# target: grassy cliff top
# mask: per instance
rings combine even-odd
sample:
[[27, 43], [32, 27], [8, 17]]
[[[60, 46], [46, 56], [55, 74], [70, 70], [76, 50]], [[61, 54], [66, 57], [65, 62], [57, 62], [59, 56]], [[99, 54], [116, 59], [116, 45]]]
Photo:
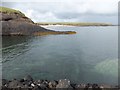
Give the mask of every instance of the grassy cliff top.
[[18, 10], [13, 9], [5, 7], [1, 7], [0, 5], [0, 12], [5, 13], [12, 14], [13, 13], [22, 15], [26, 16]]

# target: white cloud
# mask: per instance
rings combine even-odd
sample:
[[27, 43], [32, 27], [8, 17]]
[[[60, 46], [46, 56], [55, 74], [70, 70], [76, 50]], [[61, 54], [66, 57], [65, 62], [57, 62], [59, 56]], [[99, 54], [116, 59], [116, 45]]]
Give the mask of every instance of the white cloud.
[[[26, 14], [26, 16], [27, 16], [33, 20], [38, 22], [39, 21], [45, 22], [50, 21], [50, 22], [53, 21], [82, 21], [86, 20], [87, 22], [86, 18], [91, 16], [93, 18], [99, 21], [102, 17], [103, 18], [111, 22], [115, 22], [114, 18], [111, 18], [111, 21], [106, 18], [107, 17], [112, 17], [116, 16], [117, 18], [118, 6], [118, 1], [120, 0], [43, 0], [45, 1], [41, 0], [20, 0], [20, 2], [19, 1], [15, 0], [4, 0], [4, 2], [19, 2], [19, 3], [14, 3], [17, 4], [12, 7], [20, 10]], [[98, 18], [94, 18], [98, 16], [102, 16]], [[27, 2], [25, 3], [20, 3], [21, 2]], [[33, 3], [36, 2], [38, 3]]]

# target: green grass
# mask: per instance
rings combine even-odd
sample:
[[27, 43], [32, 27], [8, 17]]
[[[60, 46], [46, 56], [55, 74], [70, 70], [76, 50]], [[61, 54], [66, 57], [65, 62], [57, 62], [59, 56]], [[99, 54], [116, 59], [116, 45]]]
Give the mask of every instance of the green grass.
[[107, 23], [94, 23], [82, 22], [84, 23], [80, 22], [40, 22], [37, 24], [42, 25], [64, 25], [77, 26], [111, 26], [113, 24]]
[[5, 13], [11, 14], [14, 13], [22, 15], [26, 16], [18, 10], [12, 9], [5, 7], [1, 7], [0, 5], [0, 12]]

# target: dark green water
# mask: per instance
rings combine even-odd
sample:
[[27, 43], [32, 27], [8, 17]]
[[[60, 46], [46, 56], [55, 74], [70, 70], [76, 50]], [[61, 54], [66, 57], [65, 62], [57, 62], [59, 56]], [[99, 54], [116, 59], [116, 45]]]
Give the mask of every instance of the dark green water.
[[2, 47], [3, 55], [3, 78], [11, 79], [16, 78], [22, 78], [26, 75], [30, 75], [35, 79], [50, 79], [48, 80], [59, 79], [68, 78], [74, 82], [81, 83], [98, 83], [113, 84], [117, 84], [118, 74], [118, 58], [117, 60], [118, 54], [118, 32], [117, 27], [80, 27], [56, 26], [52, 26], [50, 27], [46, 27], [51, 29], [64, 31], [67, 30], [72, 30], [77, 32], [77, 34], [71, 35], [57, 35], [39, 36], [35, 37], [15, 36], [9, 37], [11, 36], [4, 36], [3, 39], [3, 49]]

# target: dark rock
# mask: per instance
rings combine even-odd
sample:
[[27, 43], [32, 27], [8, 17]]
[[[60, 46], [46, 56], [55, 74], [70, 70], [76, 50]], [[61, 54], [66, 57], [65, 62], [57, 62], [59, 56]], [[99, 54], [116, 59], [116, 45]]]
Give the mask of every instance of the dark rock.
[[46, 85], [47, 87], [49, 82], [50, 81], [45, 80], [42, 82], [42, 83]]
[[0, 19], [0, 20], [2, 24], [2, 30], [1, 34], [4, 35], [30, 35], [34, 33], [35, 32], [41, 31], [45, 31], [48, 29], [43, 28], [38, 25], [37, 25], [30, 19], [23, 14], [19, 14], [11, 13], [0, 12], [0, 16], [1, 14], [2, 16]]
[[24, 82], [24, 79], [20, 79], [20, 82]]
[[2, 90], [9, 90], [6, 86], [2, 86], [1, 89]]
[[22, 84], [28, 87], [30, 87], [33, 82], [34, 81], [24, 81]]
[[44, 90], [48, 88], [45, 84], [39, 84], [38, 87], [39, 85], [40, 89]]
[[74, 90], [76, 88], [76, 84], [70, 84], [70, 85]]
[[36, 85], [33, 89], [34, 90], [41, 90], [39, 86]]
[[3, 90], [25, 90], [23, 89], [28, 90], [105, 90], [109, 89], [114, 90], [118, 90], [119, 86], [118, 85], [116, 86], [105, 85], [91, 84], [90, 83], [86, 84], [76, 84], [72, 83], [71, 85], [70, 80], [66, 79], [62, 79], [58, 81], [52, 80], [54, 81], [42, 80], [36, 80], [36, 81], [32, 79], [32, 77], [28, 75], [29, 76], [24, 77], [26, 78], [20, 80], [14, 79], [10, 81], [6, 80], [7, 79], [2, 79], [3, 82], [1, 87], [2, 89]]
[[13, 80], [13, 81], [9, 83], [8, 87], [11, 88], [12, 88], [24, 87], [24, 85], [17, 80]]
[[33, 82], [36, 84], [36, 85], [44, 83], [43, 82], [43, 80], [37, 80]]
[[2, 85], [8, 84], [10, 82], [8, 80], [4, 79], [2, 79]]
[[24, 77], [24, 80], [27, 81], [33, 81], [33, 78], [29, 75], [28, 75]]

